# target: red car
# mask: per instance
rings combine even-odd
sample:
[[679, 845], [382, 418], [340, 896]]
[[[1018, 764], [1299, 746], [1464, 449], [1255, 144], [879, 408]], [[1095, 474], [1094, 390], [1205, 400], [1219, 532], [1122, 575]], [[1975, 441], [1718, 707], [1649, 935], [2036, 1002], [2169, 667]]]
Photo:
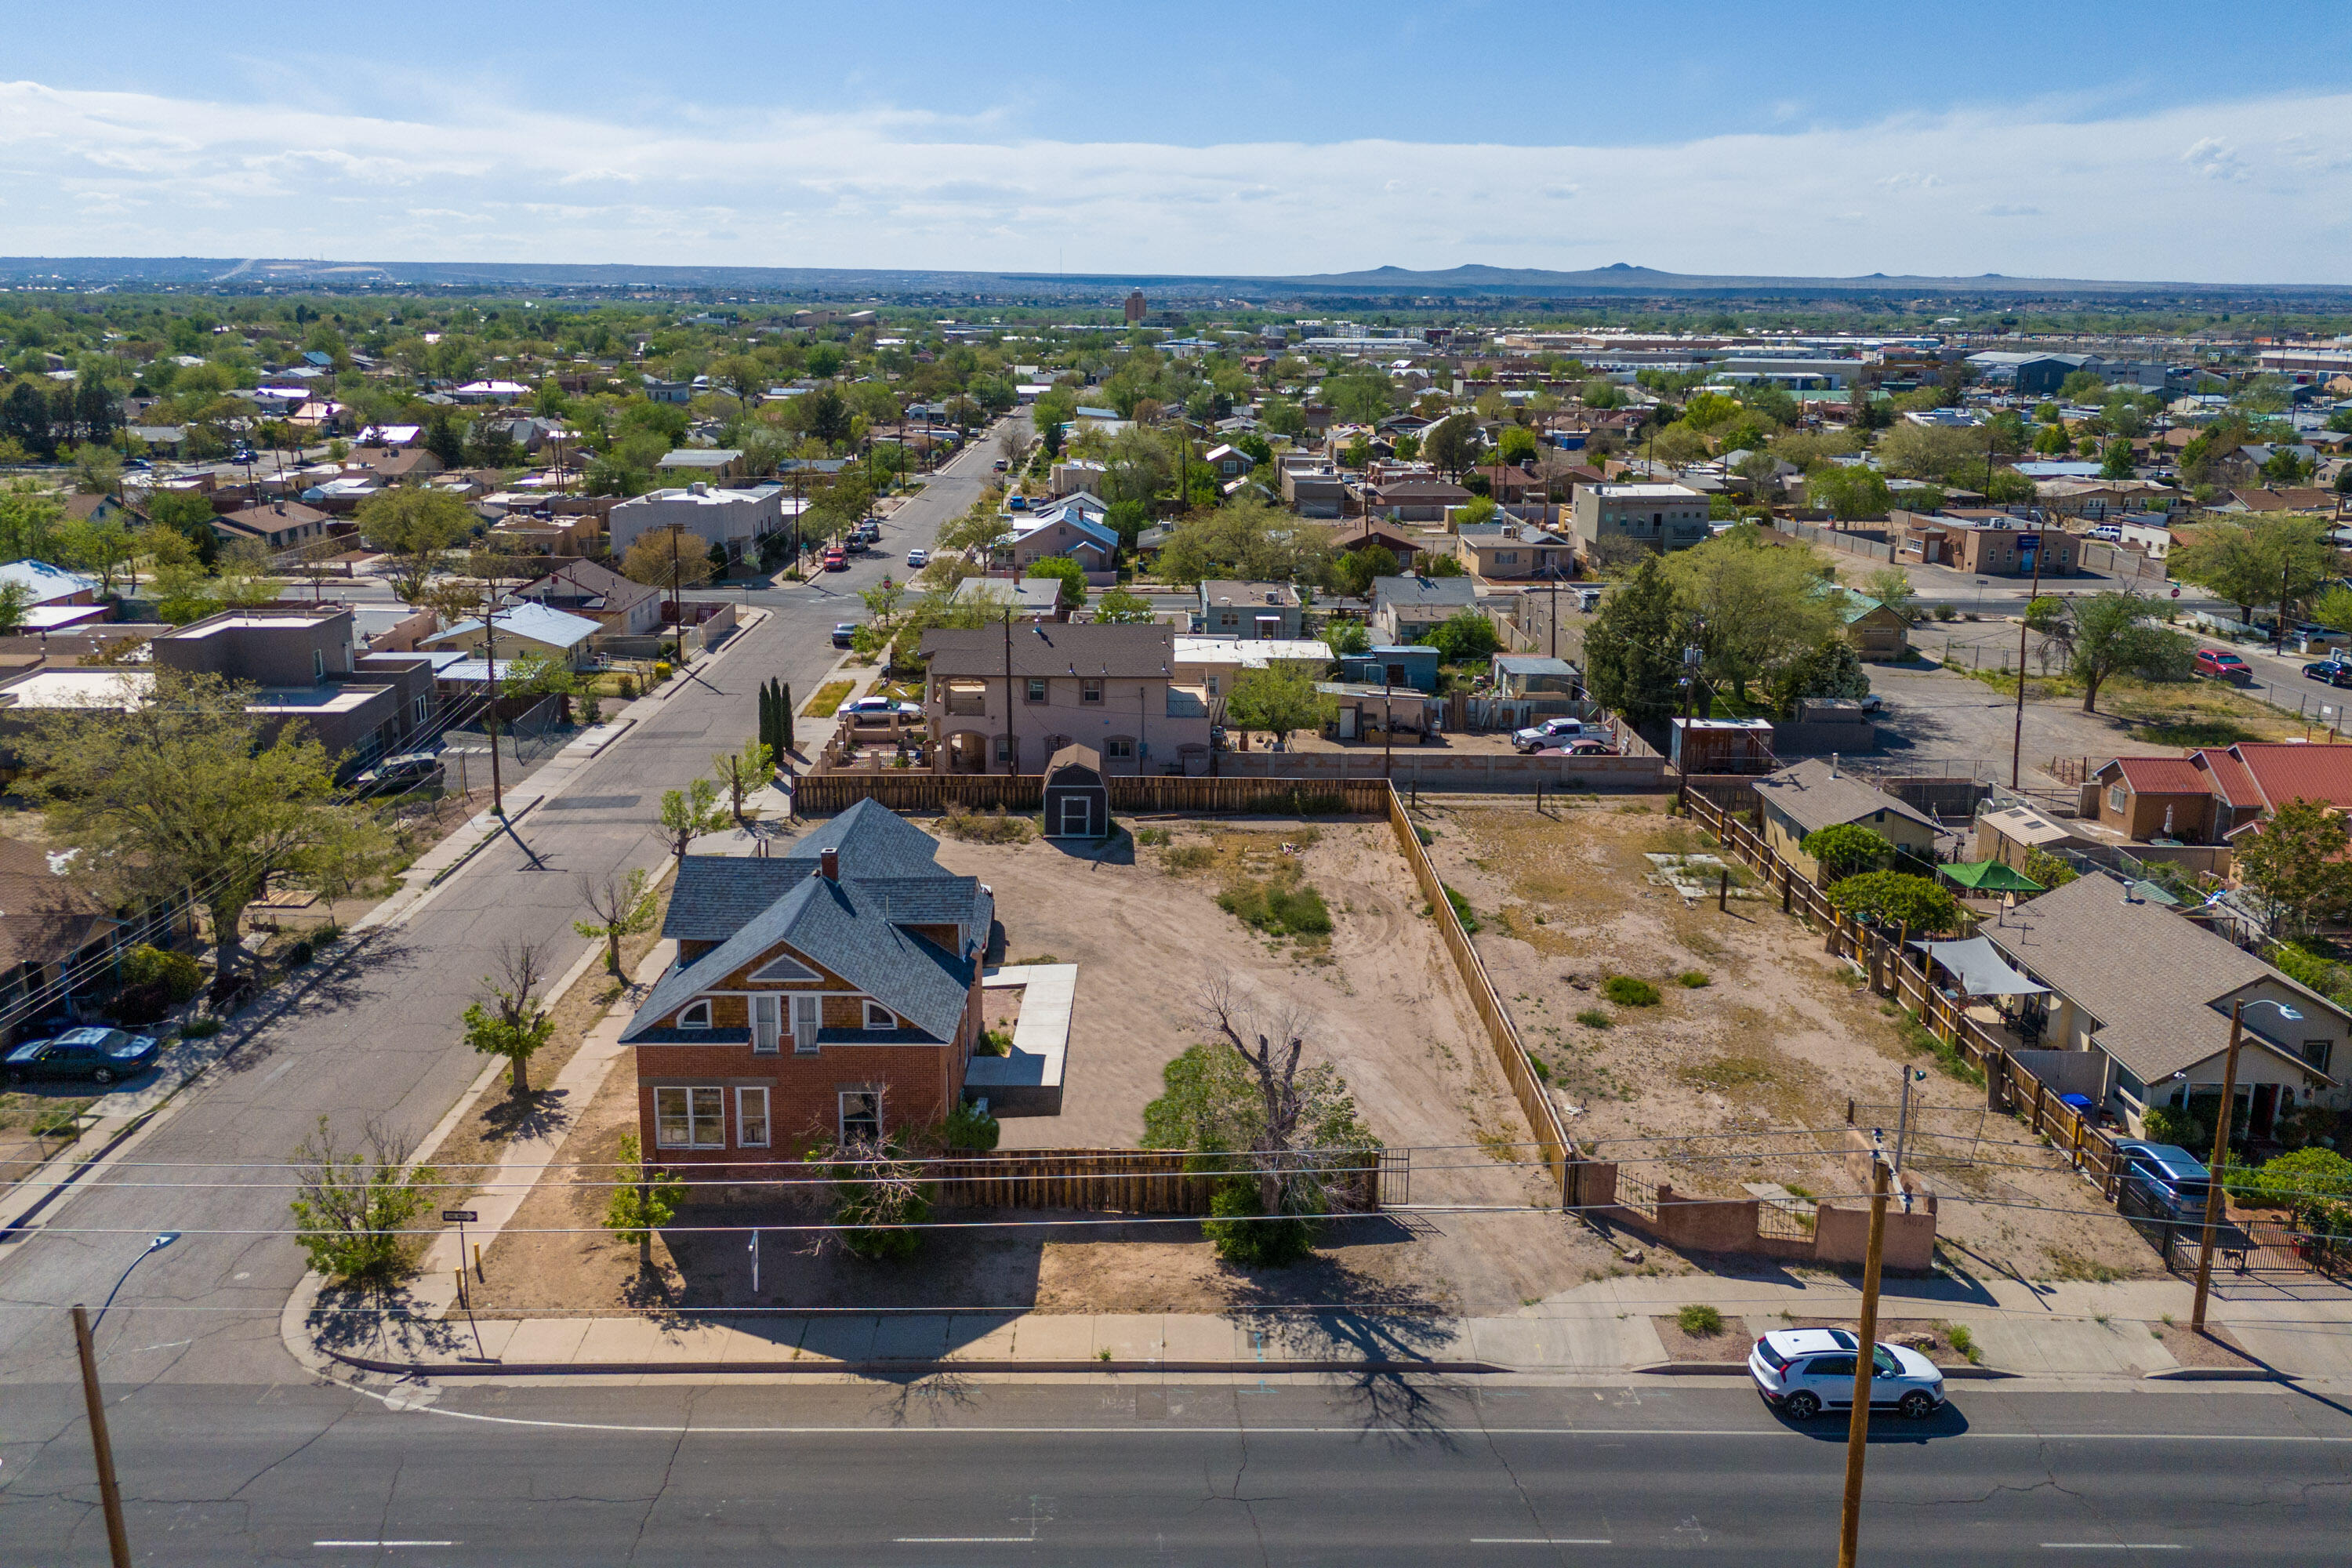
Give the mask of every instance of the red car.
[[849, 564], [845, 552], [838, 547], [828, 548], [824, 553], [822, 563], [824, 570], [845, 570]]
[[2253, 674], [2252, 668], [2239, 656], [2233, 653], [2210, 648], [2200, 648], [2194, 656], [2194, 668], [2197, 673], [2216, 677], [2240, 684], [2251, 684]]

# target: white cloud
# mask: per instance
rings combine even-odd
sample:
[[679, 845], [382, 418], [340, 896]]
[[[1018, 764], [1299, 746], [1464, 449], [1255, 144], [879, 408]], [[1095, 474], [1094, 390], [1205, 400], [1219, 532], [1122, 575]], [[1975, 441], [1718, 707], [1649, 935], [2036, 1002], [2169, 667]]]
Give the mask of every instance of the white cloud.
[[[1839, 130], [1801, 126], [1634, 147], [1237, 142], [1202, 147], [1009, 139], [992, 115], [952, 120], [918, 112], [667, 114], [642, 123], [473, 100], [467, 118], [417, 121], [0, 83], [0, 200], [10, 206], [6, 251], [47, 255], [323, 255], [352, 258], [1042, 269], [1060, 252], [1069, 271], [1323, 272], [1381, 265], [1586, 267], [1625, 258], [1664, 268], [1720, 273], [1976, 273], [2228, 281], [2352, 282], [2341, 230], [2352, 196], [2352, 95], [2258, 100], [2087, 122], [1969, 112]], [[1997, 226], [1933, 221], [1942, 213], [2000, 217]], [[1605, 241], [1588, 226], [1598, 211], [1618, 216]]]

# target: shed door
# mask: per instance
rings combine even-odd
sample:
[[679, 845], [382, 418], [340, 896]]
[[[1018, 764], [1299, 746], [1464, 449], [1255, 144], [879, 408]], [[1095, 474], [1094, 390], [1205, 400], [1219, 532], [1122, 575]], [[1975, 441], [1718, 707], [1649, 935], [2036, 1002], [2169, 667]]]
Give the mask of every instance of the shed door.
[[1091, 833], [1090, 799], [1086, 794], [1075, 791], [1063, 795], [1060, 834], [1066, 837], [1088, 837]]
[[1358, 709], [1351, 707], [1342, 707], [1338, 711], [1339, 737], [1344, 740], [1356, 738], [1358, 731]]

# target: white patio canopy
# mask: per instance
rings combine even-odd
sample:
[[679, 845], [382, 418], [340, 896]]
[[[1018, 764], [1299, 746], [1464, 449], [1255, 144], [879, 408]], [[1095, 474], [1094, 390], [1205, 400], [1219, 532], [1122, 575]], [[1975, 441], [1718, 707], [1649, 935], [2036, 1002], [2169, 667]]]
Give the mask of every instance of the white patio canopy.
[[2049, 988], [2034, 983], [2008, 964], [1987, 938], [1979, 937], [1962, 941], [1917, 943], [1931, 960], [1945, 966], [1958, 980], [1960, 993], [1972, 997], [2046, 994]]

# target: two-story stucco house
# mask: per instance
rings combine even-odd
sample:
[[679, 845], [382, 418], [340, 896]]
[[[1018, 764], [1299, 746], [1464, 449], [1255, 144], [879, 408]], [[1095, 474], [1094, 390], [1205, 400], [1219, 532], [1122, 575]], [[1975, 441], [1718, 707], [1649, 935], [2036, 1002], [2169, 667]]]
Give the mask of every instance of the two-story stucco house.
[[1076, 742], [1099, 754], [1104, 773], [1113, 775], [1207, 771], [1210, 725], [1205, 694], [1175, 679], [1174, 628], [1162, 625], [1014, 623], [979, 630], [939, 629], [924, 633], [921, 648], [929, 671], [925, 708], [934, 754], [942, 771], [957, 773], [1038, 773], [1054, 753]]

